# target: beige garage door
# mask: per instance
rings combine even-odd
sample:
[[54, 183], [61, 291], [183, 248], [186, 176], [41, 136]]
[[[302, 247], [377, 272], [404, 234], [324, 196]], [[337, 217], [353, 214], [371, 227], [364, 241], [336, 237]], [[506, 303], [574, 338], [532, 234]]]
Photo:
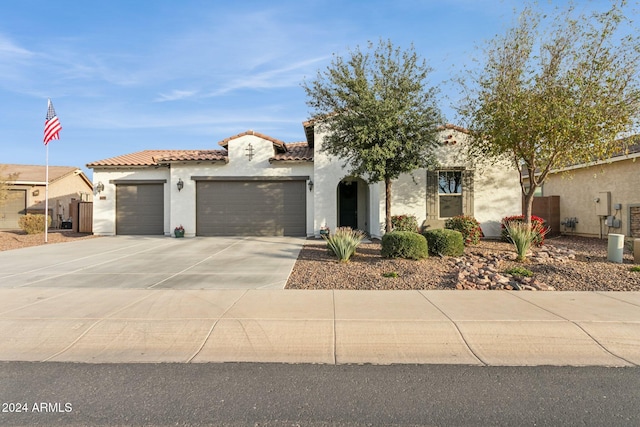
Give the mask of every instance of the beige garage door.
[[197, 193], [196, 203], [197, 215], [196, 221], [197, 235], [204, 236], [233, 236], [237, 235], [264, 236], [306, 236], [306, 182], [301, 181], [198, 181], [196, 185]]
[[0, 229], [19, 229], [19, 218], [23, 216], [26, 212], [26, 190], [9, 190], [7, 200], [0, 205]]
[[157, 184], [116, 184], [116, 234], [121, 235], [164, 235], [164, 193], [163, 184]]

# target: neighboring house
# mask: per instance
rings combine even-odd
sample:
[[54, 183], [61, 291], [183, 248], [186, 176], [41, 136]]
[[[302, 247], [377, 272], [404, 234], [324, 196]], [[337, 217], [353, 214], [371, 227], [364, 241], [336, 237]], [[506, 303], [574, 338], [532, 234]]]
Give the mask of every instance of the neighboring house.
[[[183, 224], [187, 236], [256, 235], [318, 236], [321, 227], [348, 226], [366, 231], [374, 237], [383, 235], [384, 207], [384, 183], [367, 184], [362, 178], [348, 176], [341, 160], [321, 151], [324, 136], [311, 121], [304, 124], [307, 142], [288, 143], [251, 130], [223, 140], [218, 150], [148, 150], [94, 162], [86, 165], [94, 170], [94, 184], [99, 191], [94, 200], [93, 230], [95, 234], [105, 235], [128, 234], [171, 235], [174, 228]], [[500, 219], [505, 216], [521, 213], [518, 171], [507, 165], [476, 171], [469, 162], [457, 161], [465, 136], [462, 129], [449, 125], [442, 129], [441, 169], [436, 171], [418, 170], [412, 176], [403, 176], [393, 184], [393, 214], [413, 214], [428, 227], [442, 227], [446, 218], [463, 213], [475, 216], [481, 223], [486, 236], [498, 236]]]
[[[603, 237], [609, 233], [622, 234], [628, 237], [640, 238], [640, 137], [630, 138], [625, 152], [605, 160], [588, 164], [582, 164], [554, 171], [550, 174], [540, 190], [536, 196], [558, 196], [561, 225], [561, 232], [591, 237]], [[572, 219], [578, 219], [576, 224]]]
[[[44, 214], [45, 208], [46, 166], [6, 164], [0, 164], [0, 174], [8, 182], [9, 197], [7, 201], [0, 206], [0, 229], [19, 229], [18, 219], [28, 213]], [[70, 219], [69, 206], [73, 200], [85, 201], [91, 201], [93, 193], [92, 183], [80, 168], [63, 166], [49, 166], [48, 207], [52, 221], [51, 228], [59, 228], [62, 222]]]

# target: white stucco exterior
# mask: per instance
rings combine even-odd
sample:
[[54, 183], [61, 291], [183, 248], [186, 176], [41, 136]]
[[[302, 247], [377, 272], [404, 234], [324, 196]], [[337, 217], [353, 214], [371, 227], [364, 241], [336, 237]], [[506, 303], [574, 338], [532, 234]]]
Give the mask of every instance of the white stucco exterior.
[[[473, 207], [463, 214], [474, 216], [480, 223], [485, 237], [495, 238], [500, 236], [501, 230], [500, 222], [503, 217], [521, 214], [521, 194], [518, 170], [507, 160], [494, 164], [474, 161], [466, 158], [464, 154], [464, 146], [466, 142], [466, 134], [456, 129], [444, 129], [442, 133], [442, 140], [447, 142], [436, 153], [439, 170], [467, 170], [473, 175], [473, 189], [463, 187], [462, 191], [465, 196], [467, 191], [472, 191]], [[392, 215], [412, 214], [418, 219], [418, 224], [430, 228], [443, 228], [446, 218], [429, 216], [427, 204], [428, 195], [427, 180], [427, 170], [419, 169], [410, 174], [403, 175], [392, 184]], [[383, 182], [379, 186], [379, 218], [384, 221], [385, 213], [384, 199], [385, 189]], [[384, 223], [379, 226], [384, 230]]]
[[[287, 177], [305, 181], [310, 190], [306, 191], [306, 236], [319, 236], [320, 227], [328, 227], [333, 230], [340, 225], [339, 183], [349, 181], [357, 190], [356, 216], [358, 228], [367, 231], [373, 237], [381, 237], [384, 229], [384, 183], [367, 184], [363, 179], [351, 176], [343, 161], [322, 152], [324, 135], [315, 127], [312, 140], [305, 147], [311, 148], [312, 159], [297, 160], [293, 158], [273, 162], [277, 139], [247, 132], [228, 139], [221, 143], [226, 149], [227, 162], [219, 159], [214, 161], [173, 160], [149, 166], [131, 166], [94, 163], [94, 183], [103, 182], [104, 191], [94, 197], [94, 234], [111, 235], [116, 233], [116, 182], [152, 181], [164, 183], [164, 235], [171, 235], [175, 227], [183, 225], [187, 237], [196, 235], [196, 187], [198, 179], [233, 177], [253, 179]], [[461, 160], [461, 149], [465, 139], [465, 133], [447, 127], [443, 132], [443, 141], [455, 139], [457, 145], [445, 144], [437, 155], [441, 167], [465, 168], [473, 173], [472, 213], [481, 223], [485, 236], [491, 237], [500, 235], [500, 221], [502, 217], [521, 213], [521, 201], [517, 170], [506, 163], [500, 166], [480, 168], [473, 162]], [[427, 170], [418, 170], [395, 181], [392, 188], [392, 214], [414, 214], [419, 222], [432, 227], [441, 227], [445, 219], [429, 217], [428, 206]], [[177, 181], [185, 183], [182, 190], [178, 192]]]
[[93, 212], [93, 233], [97, 235], [111, 236], [116, 234], [116, 181], [134, 181], [165, 180], [168, 182], [164, 186], [164, 203], [165, 235], [169, 235], [169, 225], [171, 198], [170, 171], [168, 167], [150, 168], [146, 167], [144, 168], [136, 167], [134, 168], [95, 169], [93, 175], [95, 189], [97, 183], [101, 183], [105, 186], [103, 191], [94, 195]]

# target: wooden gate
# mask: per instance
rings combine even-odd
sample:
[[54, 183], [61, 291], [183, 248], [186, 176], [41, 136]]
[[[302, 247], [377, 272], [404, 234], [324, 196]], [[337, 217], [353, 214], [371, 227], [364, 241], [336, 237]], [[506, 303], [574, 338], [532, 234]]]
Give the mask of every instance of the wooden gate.
[[551, 228], [548, 237], [552, 237], [559, 236], [561, 232], [560, 227], [560, 196], [546, 196], [542, 197], [533, 197], [532, 215], [538, 216], [544, 219], [547, 225]]
[[74, 200], [70, 204], [69, 209], [72, 220], [72, 229], [74, 232], [85, 233], [92, 233], [93, 203]]

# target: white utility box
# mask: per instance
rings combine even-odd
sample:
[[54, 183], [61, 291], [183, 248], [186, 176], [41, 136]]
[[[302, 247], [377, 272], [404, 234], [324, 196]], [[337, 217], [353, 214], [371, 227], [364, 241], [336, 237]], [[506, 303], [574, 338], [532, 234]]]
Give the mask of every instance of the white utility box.
[[623, 263], [624, 238], [625, 236], [622, 234], [608, 234], [608, 255], [607, 259], [612, 262], [619, 263]]

